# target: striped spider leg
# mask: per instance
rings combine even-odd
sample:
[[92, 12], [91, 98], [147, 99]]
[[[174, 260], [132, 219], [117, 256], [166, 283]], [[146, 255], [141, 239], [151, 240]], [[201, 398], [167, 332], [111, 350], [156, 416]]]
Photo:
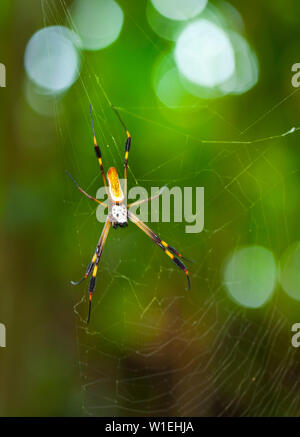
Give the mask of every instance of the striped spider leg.
[[99, 165], [103, 180], [105, 188], [106, 188], [106, 194], [108, 194], [107, 189], [107, 183], [103, 166], [102, 160], [102, 156], [101, 151], [96, 139], [95, 130], [92, 112], [92, 108], [90, 104], [90, 112], [92, 127], [93, 132], [94, 148]]
[[106, 240], [110, 229], [111, 223], [108, 216], [104, 226], [93, 257], [88, 267], [84, 276], [81, 280], [77, 282], [71, 281], [71, 285], [77, 285], [81, 283], [88, 278], [92, 271], [92, 275], [90, 280], [88, 292], [89, 292], [89, 308], [88, 313], [87, 324], [90, 322], [91, 308], [92, 297], [95, 289], [97, 272], [100, 260]]
[[127, 137], [125, 144], [125, 151], [124, 170], [124, 196], [126, 200], [127, 194], [127, 178], [128, 158], [130, 149], [131, 141], [131, 136], [124, 122], [116, 108], [113, 105], [112, 108], [117, 116], [124, 129], [126, 133]]
[[[96, 277], [100, 260], [102, 254], [103, 248], [107, 238], [111, 223], [108, 216], [106, 221], [99, 240], [97, 246], [96, 250], [83, 278], [77, 282], [71, 281], [71, 285], [77, 285], [81, 283], [88, 278], [93, 269], [93, 272], [90, 280], [89, 289], [89, 307], [87, 323], [89, 323], [91, 311], [91, 306], [92, 296], [95, 288], [96, 282]], [[67, 170], [66, 172], [67, 174], [78, 189], [78, 190], [88, 198], [101, 205], [107, 208], [110, 206], [110, 201], [108, 193], [108, 187], [103, 166], [102, 159], [101, 151], [96, 139], [94, 124], [91, 105], [90, 106], [90, 111], [93, 133], [93, 140], [94, 148], [99, 165], [107, 195], [109, 204], [102, 202], [85, 192], [73, 178]]]
[[[188, 285], [187, 290], [191, 289], [190, 288], [190, 280], [189, 273], [185, 265], [181, 260], [182, 259], [187, 261], [192, 262], [192, 261], [184, 257], [173, 247], [169, 245], [164, 241], [141, 220], [138, 217], [128, 210], [128, 216], [129, 220], [139, 227], [147, 236], [149, 236], [154, 243], [163, 250], [166, 255], [170, 257], [170, 258], [176, 265], [178, 267], [186, 274]], [[149, 198], [145, 201], [150, 200]]]
[[96, 260], [95, 261], [93, 265], [93, 270], [89, 286], [89, 309], [88, 313], [87, 324], [88, 324], [90, 320], [91, 310], [91, 306], [92, 298], [96, 283], [96, 278], [99, 264], [100, 260], [106, 240], [110, 229], [111, 223], [109, 219], [109, 217], [108, 216], [101, 234], [99, 242], [97, 246], [96, 252], [92, 260]]
[[[97, 143], [95, 132], [94, 123], [92, 113], [92, 108], [90, 104], [90, 112], [92, 125], [93, 135], [93, 140], [94, 148], [99, 165], [105, 187], [106, 187], [106, 192], [108, 195], [107, 187], [107, 183], [104, 170], [102, 161], [102, 157], [100, 148]], [[108, 207], [108, 203], [102, 202], [85, 192], [74, 179], [68, 171], [65, 172], [76, 186], [80, 192], [90, 199], [103, 206], [106, 208]]]
[[186, 275], [188, 283], [188, 290], [190, 287], [190, 280], [188, 271], [182, 260], [190, 261], [180, 254], [176, 249], [165, 242], [134, 214], [128, 209], [153, 200], [161, 195], [165, 187], [164, 187], [155, 195], [148, 199], [140, 200], [132, 203], [126, 206], [127, 190], [127, 177], [128, 159], [131, 142], [131, 136], [116, 108], [112, 106], [113, 109], [126, 132], [127, 138], [125, 144], [124, 177], [124, 193], [121, 186], [117, 170], [113, 167], [110, 167], [106, 176], [103, 167], [101, 151], [96, 139], [95, 131], [91, 106], [90, 111], [93, 131], [94, 147], [107, 195], [107, 201], [103, 202], [90, 195], [80, 187], [70, 174], [66, 172], [79, 191], [88, 198], [108, 209], [108, 215], [95, 251], [91, 261], [88, 266], [84, 276], [79, 282], [70, 282], [74, 285], [79, 284], [91, 275], [89, 286], [89, 306], [87, 323], [89, 323], [91, 312], [91, 307], [92, 297], [95, 289], [97, 272], [104, 246], [111, 226], [115, 229], [119, 227], [126, 227], [128, 224], [128, 219], [139, 227], [142, 231], [148, 235], [157, 246], [161, 248], [164, 252]]

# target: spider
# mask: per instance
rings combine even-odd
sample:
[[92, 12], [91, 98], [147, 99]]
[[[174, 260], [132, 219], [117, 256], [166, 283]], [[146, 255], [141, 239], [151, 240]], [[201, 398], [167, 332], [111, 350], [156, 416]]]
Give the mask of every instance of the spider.
[[124, 191], [122, 190], [117, 170], [113, 167], [110, 167], [106, 175], [105, 175], [100, 148], [96, 139], [95, 130], [91, 104], [90, 106], [90, 112], [93, 134], [95, 152], [97, 157], [106, 191], [107, 199], [108, 203], [102, 202], [90, 195], [80, 187], [67, 170], [66, 172], [79, 191], [88, 198], [108, 209], [108, 214], [100, 237], [95, 252], [83, 278], [77, 282], [71, 281], [71, 285], [77, 285], [81, 283], [91, 275], [88, 292], [89, 292], [89, 303], [87, 325], [90, 322], [92, 297], [95, 289], [97, 272], [100, 260], [103, 250], [111, 225], [114, 229], [128, 227], [128, 219], [140, 228], [157, 246], [161, 248], [168, 257], [186, 274], [188, 286], [186, 290], [190, 290], [190, 282], [189, 273], [185, 265], [181, 260], [192, 261], [184, 257], [173, 247], [169, 245], [164, 241], [142, 221], [134, 214], [130, 210], [131, 207], [139, 205], [146, 202], [150, 202], [161, 195], [163, 190], [160, 190], [158, 194], [150, 198], [137, 201], [127, 205], [125, 203], [127, 192], [127, 177], [128, 159], [131, 142], [131, 136], [125, 124], [116, 108], [111, 106], [126, 132], [124, 172]]

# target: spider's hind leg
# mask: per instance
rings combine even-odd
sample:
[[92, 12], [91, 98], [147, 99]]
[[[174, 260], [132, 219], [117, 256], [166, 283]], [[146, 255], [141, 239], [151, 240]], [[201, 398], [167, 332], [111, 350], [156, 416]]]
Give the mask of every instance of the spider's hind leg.
[[71, 281], [71, 284], [74, 285], [78, 285], [82, 283], [85, 279], [87, 279], [91, 272], [95, 262], [96, 262], [98, 251], [98, 246], [97, 244], [97, 248], [95, 253], [92, 259], [92, 260], [88, 266], [85, 274], [83, 278], [78, 281]]
[[188, 270], [185, 265], [180, 259], [185, 259], [176, 249], [169, 245], [164, 241], [153, 231], [142, 221], [139, 218], [129, 211], [128, 214], [128, 218], [141, 229], [144, 233], [150, 237], [153, 242], [164, 251], [164, 252], [172, 261], [175, 264], [184, 272], [187, 278], [188, 285], [187, 290], [189, 290], [191, 285], [190, 280], [189, 274]]
[[87, 325], [90, 321], [91, 311], [92, 299], [96, 284], [96, 280], [98, 269], [99, 264], [103, 249], [105, 243], [110, 229], [111, 223], [111, 221], [107, 218], [103, 229], [100, 238], [97, 248], [96, 257], [96, 259], [93, 265], [93, 270], [92, 275], [90, 281], [88, 292], [89, 292], [89, 305], [88, 312]]

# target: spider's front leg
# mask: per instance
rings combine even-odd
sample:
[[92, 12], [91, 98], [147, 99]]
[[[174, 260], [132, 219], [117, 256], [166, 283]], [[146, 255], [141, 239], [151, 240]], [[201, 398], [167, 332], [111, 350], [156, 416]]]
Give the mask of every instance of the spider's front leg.
[[125, 131], [127, 138], [125, 144], [125, 150], [124, 169], [124, 189], [125, 199], [127, 195], [127, 176], [128, 160], [131, 143], [131, 136], [127, 128], [116, 107], [112, 106], [112, 108], [116, 114]]
[[102, 159], [102, 156], [100, 148], [97, 142], [95, 131], [94, 120], [93, 122], [92, 108], [90, 104], [90, 113], [92, 125], [93, 132], [93, 136], [94, 148], [99, 165], [103, 180], [105, 188], [106, 188], [106, 194], [107, 192], [107, 183], [104, 170]]
[[66, 169], [66, 173], [71, 180], [82, 194], [84, 194], [86, 197], [103, 206], [106, 208], [109, 206], [104, 202], [102, 202], [99, 200], [90, 195], [79, 186], [79, 185], [67, 170]]
[[127, 208], [135, 207], [147, 202], [150, 202], [160, 197], [164, 191], [167, 187], [167, 184], [160, 189], [158, 193], [153, 196], [149, 198], [144, 199], [136, 201], [127, 205]]

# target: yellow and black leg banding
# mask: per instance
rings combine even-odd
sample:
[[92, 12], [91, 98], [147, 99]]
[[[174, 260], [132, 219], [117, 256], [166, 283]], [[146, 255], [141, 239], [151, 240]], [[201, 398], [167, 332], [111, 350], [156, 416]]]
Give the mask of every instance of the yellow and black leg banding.
[[128, 162], [129, 153], [131, 144], [131, 138], [129, 133], [127, 130], [127, 135], [129, 135], [126, 141], [125, 146], [125, 158], [124, 167], [127, 168]]
[[127, 193], [127, 174], [128, 160], [131, 143], [131, 136], [126, 126], [117, 109], [113, 106], [112, 107], [112, 108], [114, 111], [119, 120], [123, 127], [127, 136], [126, 142], [125, 145], [125, 151], [124, 170], [124, 174], [125, 186], [124, 189], [125, 193], [125, 197]]
[[96, 155], [100, 168], [101, 173], [102, 175], [103, 181], [105, 186], [107, 186], [107, 184], [104, 170], [101, 153], [100, 149], [97, 143], [96, 137], [94, 135], [94, 147]]
[[157, 242], [153, 239], [154, 242], [160, 247], [161, 247], [164, 251], [177, 266], [178, 267], [185, 273], [187, 277], [188, 285], [187, 290], [189, 290], [191, 285], [189, 275], [189, 273], [186, 267], [182, 261], [174, 255], [171, 251], [171, 247], [167, 245], [168, 244], [162, 241], [163, 244]]
[[89, 323], [91, 312], [91, 303], [94, 290], [95, 290], [98, 267], [103, 250], [104, 245], [106, 241], [110, 228], [111, 222], [107, 219], [98, 242], [96, 250], [90, 263], [87, 268], [85, 276], [81, 280], [77, 282], [70, 281], [74, 285], [79, 284], [89, 277], [92, 272], [92, 275], [90, 281], [88, 290], [89, 294], [89, 306], [87, 323]]
[[71, 281], [71, 284], [74, 285], [78, 285], [82, 283], [85, 279], [87, 279], [91, 271], [93, 266], [92, 261], [88, 266], [88, 267], [84, 276], [81, 280], [77, 281]]
[[189, 273], [186, 267], [183, 263], [183, 262], [179, 260], [179, 259], [174, 256], [175, 257], [171, 260], [182, 270], [183, 270], [186, 275], [188, 283], [188, 287], [187, 290], [189, 290], [191, 286], [190, 280]]
[[92, 275], [90, 280], [88, 292], [89, 294], [89, 305], [87, 323], [88, 324], [90, 320], [91, 311], [91, 307], [92, 297], [95, 289], [96, 283], [96, 279], [97, 275], [98, 267], [103, 250], [103, 246], [104, 246], [105, 241], [104, 238], [102, 243], [101, 241], [101, 246], [99, 247], [99, 251], [96, 257], [96, 260], [93, 267]]
[[92, 125], [94, 141], [94, 147], [96, 155], [100, 168], [104, 184], [107, 188], [107, 183], [104, 170], [102, 161], [102, 157], [101, 153], [100, 148], [97, 143], [95, 132], [94, 121], [93, 122], [92, 108], [90, 104], [90, 112]]
[[166, 249], [170, 252], [177, 257], [192, 263], [195, 262], [191, 260], [187, 258], [186, 258], [173, 247], [171, 246], [160, 238], [155, 232], [150, 229], [147, 225], [142, 222], [143, 224], [144, 229], [147, 230], [147, 231], [151, 237], [161, 248]]
[[90, 281], [89, 288], [89, 306], [88, 313], [87, 324], [89, 323], [90, 319], [91, 312], [91, 308], [92, 298], [96, 283], [96, 277], [92, 276]]
[[88, 278], [92, 270], [97, 259], [98, 254], [100, 247], [101, 241], [101, 237], [100, 239], [95, 252], [91, 261], [88, 266], [85, 274], [83, 278], [80, 280], [76, 282], [75, 281], [71, 281], [72, 286], [73, 285], [77, 285], [81, 284], [84, 280]]
[[191, 285], [188, 271], [186, 267], [182, 261], [178, 257], [183, 258], [181, 254], [175, 249], [171, 246], [168, 245], [165, 241], [161, 240], [159, 236], [155, 233], [143, 222], [139, 218], [129, 211], [128, 212], [128, 218], [140, 228], [144, 232], [149, 236], [156, 245], [162, 249], [165, 253], [176, 265], [178, 267], [185, 273], [187, 278], [188, 286], [187, 290], [189, 290]]
[[92, 299], [96, 284], [96, 279], [100, 260], [103, 250], [109, 231], [111, 224], [111, 222], [107, 219], [103, 229], [101, 235], [95, 254], [92, 260], [92, 265], [89, 272], [90, 274], [92, 271], [92, 275], [90, 280], [88, 292], [89, 294], [89, 305], [87, 323], [88, 324], [90, 320], [91, 312], [91, 305]]
[[124, 191], [125, 199], [127, 196], [127, 175], [128, 159], [131, 142], [131, 138], [129, 133], [128, 130], [126, 130], [127, 138], [125, 145], [125, 152], [124, 171]]
[[180, 258], [186, 261], [193, 263], [194, 261], [189, 259], [185, 257], [180, 253], [173, 247], [169, 245], [164, 241], [160, 240], [161, 244], [168, 249], [171, 253]]

